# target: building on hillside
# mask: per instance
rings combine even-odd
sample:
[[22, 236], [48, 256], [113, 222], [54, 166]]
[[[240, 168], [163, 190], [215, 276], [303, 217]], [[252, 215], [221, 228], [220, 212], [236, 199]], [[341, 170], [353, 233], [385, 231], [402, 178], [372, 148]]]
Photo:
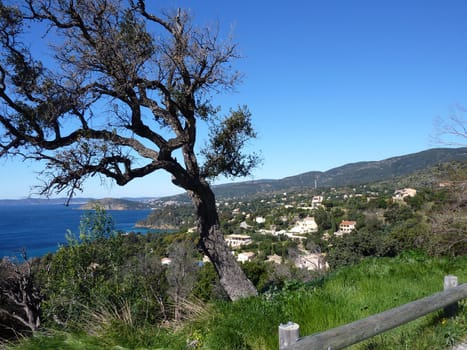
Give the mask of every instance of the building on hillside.
[[265, 223], [266, 219], [264, 217], [260, 216], [259, 216], [255, 218], [255, 222], [259, 224], [261, 224]]
[[265, 229], [260, 229], [256, 231], [258, 233], [264, 235], [275, 235], [275, 232], [277, 231]]
[[237, 255], [237, 261], [241, 263], [244, 263], [250, 261], [255, 257], [255, 253], [253, 252], [242, 252]]
[[229, 235], [225, 236], [225, 240], [228, 246], [232, 248], [236, 248], [245, 245], [250, 244], [252, 241], [251, 237], [247, 235], [231, 234], [233, 235]]
[[313, 209], [316, 209], [322, 206], [323, 198], [324, 200], [323, 196], [313, 196], [312, 198], [311, 205]]
[[296, 222], [295, 226], [291, 229], [290, 230], [291, 233], [304, 234], [308, 233], [317, 232], [318, 230], [318, 226], [315, 221], [316, 220], [312, 217], [307, 217], [302, 220]]
[[267, 262], [271, 262], [277, 264], [281, 264], [282, 262], [282, 257], [278, 256], [280, 255], [275, 254], [267, 256]]
[[339, 229], [336, 235], [341, 235], [349, 233], [353, 231], [356, 227], [356, 221], [343, 220], [339, 225]]
[[311, 254], [302, 255], [298, 256], [295, 261], [295, 266], [298, 268], [316, 271], [320, 271], [327, 270], [329, 267], [326, 261], [325, 260], [325, 255], [321, 253], [309, 253]]
[[417, 192], [416, 189], [408, 188], [403, 188], [405, 189], [400, 189], [395, 191], [393, 196], [393, 200], [403, 200], [407, 197], [413, 197], [415, 196]]
[[305, 240], [306, 238], [306, 236], [302, 235], [296, 235], [291, 232], [289, 232], [281, 231], [284, 232], [280, 234], [287, 236], [290, 239], [294, 240], [298, 242], [298, 241]]

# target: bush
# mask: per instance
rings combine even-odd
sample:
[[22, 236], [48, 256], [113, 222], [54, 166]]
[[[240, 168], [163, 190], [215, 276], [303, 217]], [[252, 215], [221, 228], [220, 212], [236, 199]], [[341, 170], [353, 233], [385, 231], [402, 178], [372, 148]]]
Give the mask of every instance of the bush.
[[388, 251], [385, 240], [385, 235], [382, 231], [369, 232], [364, 228], [359, 230], [355, 230], [342, 236], [332, 236], [329, 241], [329, 245], [330, 247], [327, 253], [326, 259], [330, 267], [334, 269], [355, 264], [361, 261], [363, 258], [373, 256], [383, 256], [387, 255]]
[[[90, 311], [101, 308], [103, 304], [117, 308], [124, 302], [129, 308], [134, 319], [140, 322], [157, 322], [168, 317], [165, 309], [167, 285], [165, 278], [165, 272], [160, 263], [160, 257], [145, 249], [138, 238], [114, 234], [104, 210], [87, 213], [82, 220], [79, 239], [73, 239], [74, 235], [69, 234], [69, 245], [60, 247], [56, 253], [43, 259], [36, 280], [45, 297], [42, 307], [44, 318], [49, 321], [49, 326], [58, 326], [79, 329], [86, 324]], [[136, 244], [129, 244], [131, 239]]]

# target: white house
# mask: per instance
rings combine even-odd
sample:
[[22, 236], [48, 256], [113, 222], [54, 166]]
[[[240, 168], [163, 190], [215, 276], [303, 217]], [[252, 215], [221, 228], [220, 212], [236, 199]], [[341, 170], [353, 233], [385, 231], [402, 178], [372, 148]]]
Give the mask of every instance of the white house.
[[237, 257], [237, 261], [243, 263], [250, 261], [255, 257], [255, 253], [253, 252], [241, 252], [243, 253], [239, 253]]
[[339, 230], [334, 234], [341, 237], [343, 234], [347, 234], [353, 231], [356, 227], [357, 222], [355, 221], [343, 220], [339, 225]]
[[312, 199], [311, 204], [313, 209], [317, 209], [318, 207], [322, 206], [323, 198], [324, 200], [323, 196], [313, 196]]
[[259, 216], [255, 218], [256, 223], [260, 224], [265, 223], [266, 219], [263, 217]]
[[228, 246], [232, 248], [241, 247], [239, 246], [250, 244], [252, 241], [251, 237], [247, 235], [231, 234], [233, 235], [229, 235], [225, 236], [225, 240]]
[[299, 268], [316, 271], [325, 270], [329, 268], [328, 264], [325, 260], [325, 255], [321, 253], [312, 253], [310, 254], [304, 255], [300, 255], [295, 261], [295, 266]]
[[356, 221], [343, 220], [340, 224], [339, 226], [339, 230], [344, 233], [348, 233], [352, 232], [355, 228], [357, 223]]
[[315, 221], [316, 220], [312, 217], [307, 217], [302, 220], [296, 222], [295, 226], [291, 229], [290, 230], [291, 233], [305, 234], [306, 233], [317, 232], [318, 230], [318, 226]]
[[415, 189], [409, 188], [403, 188], [405, 189], [400, 189], [395, 191], [393, 196], [393, 200], [402, 200], [407, 197], [413, 197], [415, 196], [417, 192]]
[[278, 256], [280, 255], [275, 254], [267, 256], [267, 262], [271, 262], [277, 264], [281, 264], [282, 262], [282, 257]]

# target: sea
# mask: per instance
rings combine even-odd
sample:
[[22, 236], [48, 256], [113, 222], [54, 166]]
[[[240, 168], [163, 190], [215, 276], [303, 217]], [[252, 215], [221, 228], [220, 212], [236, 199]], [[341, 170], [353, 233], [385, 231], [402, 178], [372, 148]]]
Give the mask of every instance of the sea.
[[[29, 258], [42, 256], [57, 251], [60, 245], [66, 244], [66, 238], [67, 229], [79, 236], [79, 225], [81, 217], [90, 211], [79, 209], [79, 205], [66, 206], [62, 204], [41, 204], [39, 205], [0, 205], [0, 257], [21, 258], [21, 251], [25, 250]], [[151, 210], [110, 210], [106, 211], [113, 219], [116, 230], [126, 232], [138, 232], [143, 234], [147, 233], [148, 229], [135, 227], [136, 222], [147, 217]]]

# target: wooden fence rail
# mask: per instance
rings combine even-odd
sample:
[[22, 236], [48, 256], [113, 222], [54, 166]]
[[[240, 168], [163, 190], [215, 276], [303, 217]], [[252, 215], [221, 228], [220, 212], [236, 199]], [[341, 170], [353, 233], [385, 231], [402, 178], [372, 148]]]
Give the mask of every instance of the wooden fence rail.
[[444, 280], [444, 291], [432, 295], [357, 321], [320, 333], [301, 338], [299, 338], [299, 326], [291, 322], [285, 325], [281, 324], [279, 327], [279, 350], [338, 350], [372, 337], [421, 317], [438, 310], [444, 308], [447, 315], [452, 316], [456, 311], [458, 301], [467, 298], [467, 283], [457, 286], [457, 276], [446, 276]]

